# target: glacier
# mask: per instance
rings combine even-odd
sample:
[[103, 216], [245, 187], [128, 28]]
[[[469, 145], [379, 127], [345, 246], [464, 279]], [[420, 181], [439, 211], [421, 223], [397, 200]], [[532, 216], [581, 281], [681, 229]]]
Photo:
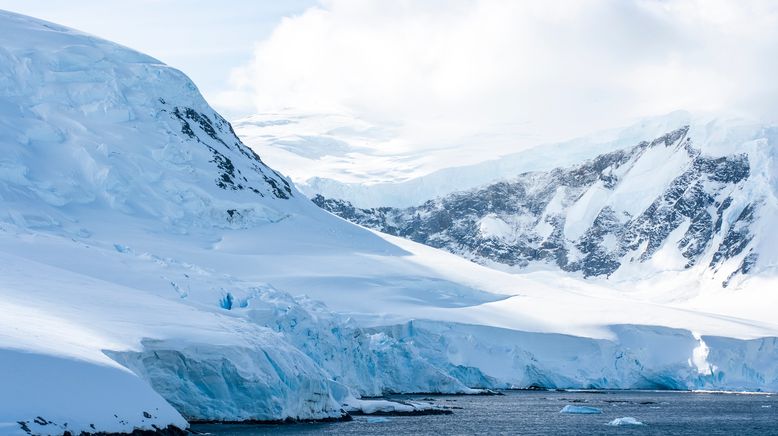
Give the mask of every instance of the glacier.
[[[393, 393], [417, 392], [474, 394], [497, 388], [638, 388], [778, 390], [778, 330], [770, 310], [776, 298], [750, 286], [735, 294], [719, 287], [687, 299], [671, 300], [638, 289], [630, 293], [604, 283], [546, 271], [517, 275], [481, 266], [453, 254], [357, 226], [320, 209], [239, 139], [228, 122], [215, 112], [183, 73], [134, 50], [58, 25], [0, 10], [0, 314], [0, 387], [0, 433], [12, 435], [52, 435], [143, 430], [174, 434], [192, 421], [268, 421], [341, 419], [350, 412], [422, 412], [429, 406], [365, 398]], [[774, 283], [760, 275], [758, 285]]]

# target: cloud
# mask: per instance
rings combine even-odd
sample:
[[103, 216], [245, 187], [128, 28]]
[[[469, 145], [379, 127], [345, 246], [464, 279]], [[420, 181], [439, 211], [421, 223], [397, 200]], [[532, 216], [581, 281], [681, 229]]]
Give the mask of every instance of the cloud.
[[778, 2], [765, 1], [681, 0], [677, 1], [617, 0], [519, 2], [504, 0], [393, 1], [369, 0], [327, 0], [297, 16], [283, 19], [268, 38], [255, 46], [252, 63], [234, 70], [230, 89], [216, 101], [221, 105], [233, 105], [232, 112], [263, 112], [289, 108], [309, 112], [342, 111], [374, 122], [397, 126], [402, 135], [418, 147], [442, 147], [459, 144], [500, 147], [509, 150], [623, 124], [635, 118], [684, 109], [696, 111], [723, 111], [774, 120], [778, 111], [778, 82], [774, 78], [778, 55]]

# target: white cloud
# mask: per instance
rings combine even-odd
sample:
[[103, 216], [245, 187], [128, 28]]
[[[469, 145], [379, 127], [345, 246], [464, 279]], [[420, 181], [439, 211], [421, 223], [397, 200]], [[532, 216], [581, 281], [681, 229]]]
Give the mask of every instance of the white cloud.
[[240, 96], [246, 96], [241, 90], [230, 99], [219, 92], [224, 90], [226, 79], [231, 68], [251, 60], [254, 42], [269, 35], [283, 16], [300, 13], [315, 4], [315, 0], [287, 0], [281, 1], [233, 0], [227, 5], [207, 0], [146, 0], [120, 1], [90, 0], [0, 0], [0, 8], [51, 21], [99, 36], [146, 53], [182, 70], [193, 79], [210, 102], [216, 94], [222, 96], [224, 108], [229, 110], [238, 106]]
[[414, 1], [328, 0], [296, 17], [283, 19], [269, 38], [256, 45], [252, 63], [233, 72], [233, 88], [217, 101], [240, 109], [262, 112], [291, 107], [303, 111], [347, 111], [375, 122], [398, 125], [410, 143], [431, 147], [478, 141], [506, 149], [565, 137], [622, 124], [636, 117], [654, 115], [679, 109], [734, 112], [773, 119], [778, 111], [778, 82], [774, 78], [778, 60], [778, 3], [769, 1], [638, 1], [608, 0], [574, 1], [552, 0], [540, 2], [485, 0]]

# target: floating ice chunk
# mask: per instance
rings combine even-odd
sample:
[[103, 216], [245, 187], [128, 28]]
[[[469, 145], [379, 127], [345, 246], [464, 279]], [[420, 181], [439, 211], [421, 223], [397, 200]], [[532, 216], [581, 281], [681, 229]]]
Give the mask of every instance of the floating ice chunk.
[[382, 417], [368, 417], [367, 420], [368, 423], [383, 423], [391, 421], [388, 419], [390, 418]]
[[601, 414], [602, 410], [594, 407], [584, 406], [567, 405], [559, 412], [566, 414]]
[[610, 426], [634, 426], [645, 425], [633, 417], [623, 417], [621, 418], [617, 418], [613, 420], [606, 424]]
[[358, 399], [351, 397], [346, 399], [343, 404], [343, 409], [352, 414], [377, 415], [415, 415], [438, 414], [451, 414], [450, 410], [427, 402], [411, 401], [394, 401], [379, 399], [371, 400]]

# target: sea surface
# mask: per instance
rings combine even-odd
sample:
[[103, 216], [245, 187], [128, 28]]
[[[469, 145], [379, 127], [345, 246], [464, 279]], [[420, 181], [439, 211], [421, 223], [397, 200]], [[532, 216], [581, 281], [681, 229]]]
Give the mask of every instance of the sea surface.
[[[349, 422], [270, 425], [235, 425], [213, 424], [192, 426], [194, 431], [220, 436], [279, 435], [315, 435], [326, 434], [349, 435], [547, 435], [778, 435], [778, 395], [652, 391], [505, 391], [503, 396], [396, 396], [392, 399], [426, 400], [452, 409], [452, 415], [370, 417], [356, 416]], [[602, 414], [560, 414], [565, 405], [593, 407], [602, 410]], [[620, 426], [608, 426], [609, 422], [622, 417], [633, 417], [644, 425]]]

